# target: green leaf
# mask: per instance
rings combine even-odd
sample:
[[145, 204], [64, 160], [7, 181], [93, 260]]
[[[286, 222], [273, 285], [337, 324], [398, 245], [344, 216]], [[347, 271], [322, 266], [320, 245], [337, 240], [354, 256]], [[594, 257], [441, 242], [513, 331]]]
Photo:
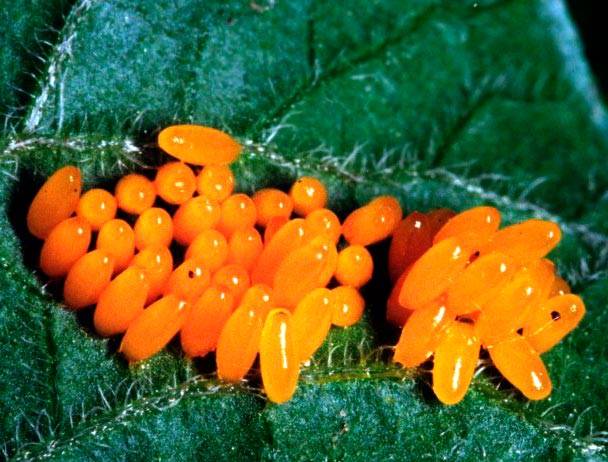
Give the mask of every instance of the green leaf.
[[[608, 372], [608, 353], [605, 340], [608, 281], [608, 173], [604, 157], [608, 149], [608, 121], [581, 53], [580, 45], [561, 0], [496, 0], [451, 2], [438, 0], [316, 2], [309, 0], [251, 2], [182, 0], [81, 0], [73, 4], [61, 0], [2, 6], [7, 29], [0, 32], [0, 110], [7, 120], [0, 144], [0, 435], [4, 456], [17, 460], [46, 459], [273, 460], [437, 460], [531, 460], [608, 460], [608, 401], [604, 398]], [[282, 406], [268, 404], [259, 389], [256, 370], [246, 384], [230, 387], [214, 378], [212, 361], [189, 363], [174, 345], [148, 362], [131, 368], [116, 354], [116, 342], [99, 339], [90, 328], [90, 313], [77, 316], [61, 308], [55, 284], [47, 285], [35, 268], [40, 244], [28, 236], [24, 223], [26, 206], [45, 177], [62, 164], [75, 163], [82, 167], [87, 185], [109, 186], [126, 171], [145, 171], [164, 159], [152, 148], [156, 130], [175, 121], [200, 123], [225, 129], [246, 143], [245, 153], [235, 166], [240, 190], [251, 191], [266, 185], [286, 186], [300, 174], [315, 174], [328, 184], [332, 207], [343, 214], [379, 193], [396, 194], [406, 211], [451, 207], [458, 210], [484, 203], [499, 206], [507, 223], [533, 216], [554, 219], [564, 228], [564, 240], [551, 257], [587, 303], [588, 314], [578, 329], [545, 357], [554, 383], [554, 394], [543, 402], [527, 402], [485, 361], [465, 401], [451, 408], [438, 403], [430, 391], [428, 371], [399, 369], [389, 361], [398, 332], [384, 323], [384, 303], [390, 289], [382, 261], [387, 245], [374, 246], [378, 271], [365, 293], [369, 306], [363, 322], [349, 329], [334, 329], [303, 375], [295, 399]]]

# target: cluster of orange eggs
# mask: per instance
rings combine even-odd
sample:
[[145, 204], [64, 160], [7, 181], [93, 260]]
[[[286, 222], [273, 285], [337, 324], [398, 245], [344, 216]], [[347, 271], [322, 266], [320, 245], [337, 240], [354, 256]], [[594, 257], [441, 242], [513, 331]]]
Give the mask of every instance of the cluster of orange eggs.
[[[304, 177], [295, 182], [288, 193], [270, 188], [260, 190], [251, 196], [233, 192], [235, 180], [229, 165], [238, 157], [242, 147], [222, 131], [200, 126], [171, 126], [159, 133], [159, 147], [178, 160], [159, 166], [153, 180], [139, 174], [128, 174], [119, 180], [113, 194], [100, 188], [81, 193], [81, 173], [75, 166], [65, 166], [54, 173], [39, 190], [28, 211], [27, 222], [30, 232], [44, 241], [40, 255], [40, 268], [50, 278], [65, 278], [63, 293], [65, 305], [76, 310], [95, 305], [93, 318], [96, 331], [103, 336], [123, 335], [120, 350], [130, 362], [139, 361], [158, 353], [178, 332], [183, 350], [190, 357], [203, 356], [215, 350], [219, 377], [233, 383], [244, 378], [259, 353], [261, 373], [266, 392], [271, 401], [282, 402], [290, 398], [296, 388], [300, 364], [307, 361], [324, 341], [332, 324], [346, 328], [361, 319], [365, 303], [358, 290], [371, 279], [374, 261], [365, 246], [388, 237], [401, 218], [401, 208], [393, 197], [380, 197], [350, 215], [343, 224], [327, 206], [327, 190], [316, 178]], [[339, 243], [342, 235], [348, 244]]]
[[[556, 223], [540, 220], [529, 220], [499, 229], [501, 214], [493, 207], [476, 207], [456, 215], [445, 209], [426, 214], [415, 212], [406, 217], [394, 232], [389, 253], [389, 271], [395, 285], [387, 305], [387, 320], [404, 327], [395, 350], [394, 360], [406, 367], [418, 366], [433, 355], [433, 389], [438, 399], [447, 404], [453, 404], [462, 400], [471, 382], [482, 347], [486, 348], [493, 363], [506, 379], [530, 399], [542, 399], [550, 394], [552, 385], [540, 355], [554, 346], [579, 323], [585, 312], [584, 304], [578, 296], [571, 294], [567, 283], [556, 274], [554, 264], [544, 257], [557, 245], [562, 235]], [[437, 223], [446, 222], [438, 229]]]
[[546, 256], [561, 239], [557, 224], [536, 219], [499, 229], [500, 213], [493, 207], [477, 207], [457, 214], [446, 209], [410, 214], [404, 220], [399, 202], [393, 196], [380, 196], [349, 214], [343, 222], [327, 207], [327, 190], [317, 178], [303, 177], [295, 182], [288, 193], [269, 187], [251, 195], [233, 192], [236, 182], [229, 165], [239, 156], [242, 147], [224, 132], [203, 126], [181, 125], [165, 128], [157, 139], [162, 150], [177, 159], [158, 168], [154, 180], [138, 174], [128, 174], [118, 181], [114, 194], [99, 188], [82, 193], [81, 173], [74, 165], [61, 168], [46, 181], [32, 202], [26, 220], [31, 233], [44, 241], [40, 256], [40, 269], [51, 278], [65, 278], [63, 293], [65, 304], [75, 310], [94, 305], [94, 327], [101, 336], [123, 335], [120, 350], [130, 362], [143, 360], [157, 353], [179, 333], [182, 348], [188, 357], [199, 357], [215, 350], [218, 377], [233, 383], [243, 379], [259, 356], [263, 385], [270, 400], [283, 403], [295, 393], [301, 364], [307, 362], [322, 344], [332, 325], [347, 327], [359, 321], [366, 305], [358, 290], [372, 278], [374, 263], [366, 247], [390, 237], [389, 273], [394, 285], [387, 307], [387, 319], [403, 328], [393, 359], [407, 367], [417, 366], [434, 355], [433, 388], [439, 400], [449, 405], [461, 401], [469, 386], [483, 345], [503, 375], [529, 399], [541, 399], [551, 392], [551, 382], [539, 355], [551, 348], [578, 324], [584, 313], [583, 301], [572, 293]]

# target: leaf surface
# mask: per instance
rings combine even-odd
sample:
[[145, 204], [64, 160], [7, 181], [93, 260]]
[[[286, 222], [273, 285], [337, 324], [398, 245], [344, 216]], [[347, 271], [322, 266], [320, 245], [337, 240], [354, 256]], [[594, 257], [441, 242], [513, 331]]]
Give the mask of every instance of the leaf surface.
[[[608, 373], [608, 356], [605, 344], [608, 229], [607, 121], [564, 5], [559, 0], [445, 1], [438, 0], [318, 2], [313, 1], [269, 2], [82, 0], [72, 5], [58, 1], [45, 11], [34, 2], [8, 16], [20, 18], [0, 38], [0, 109], [8, 114], [0, 147], [0, 438], [6, 456], [20, 460], [45, 457], [55, 460], [107, 459], [216, 460], [348, 460], [592, 459], [607, 459], [608, 403], [604, 396]], [[87, 185], [109, 186], [126, 171], [144, 171], [162, 160], [150, 146], [158, 129], [176, 121], [213, 125], [231, 132], [246, 144], [246, 151], [235, 167], [240, 188], [248, 192], [266, 185], [285, 186], [302, 173], [320, 176], [330, 188], [331, 206], [342, 214], [380, 193], [396, 194], [407, 211], [449, 207], [459, 210], [483, 203], [499, 206], [507, 222], [537, 216], [559, 221], [565, 237], [552, 257], [586, 302], [588, 312], [579, 329], [545, 357], [556, 389], [548, 401], [526, 402], [485, 362], [464, 402], [451, 408], [439, 404], [432, 396], [426, 371], [404, 371], [392, 365], [386, 345], [394, 345], [398, 333], [384, 322], [384, 305], [389, 289], [382, 265], [365, 293], [369, 306], [365, 320], [350, 329], [335, 329], [304, 373], [295, 399], [282, 406], [268, 404], [254, 382], [233, 388], [215, 380], [206, 362], [190, 364], [174, 346], [146, 363], [130, 369], [116, 353], [116, 342], [101, 340], [89, 330], [86, 315], [76, 316], [57, 304], [57, 286], [46, 285], [35, 269], [39, 244], [26, 235], [24, 213], [38, 185], [58, 166], [73, 162], [82, 167]], [[36, 51], [44, 64], [36, 65], [20, 47], [32, 49], [41, 39], [34, 31], [41, 30], [54, 45]], [[373, 251], [381, 257], [387, 247], [380, 244]]]

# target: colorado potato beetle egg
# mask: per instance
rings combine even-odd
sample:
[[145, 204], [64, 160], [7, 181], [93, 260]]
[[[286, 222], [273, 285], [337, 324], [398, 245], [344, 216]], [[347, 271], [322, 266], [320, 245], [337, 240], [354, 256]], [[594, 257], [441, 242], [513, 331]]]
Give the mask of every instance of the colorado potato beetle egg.
[[333, 242], [325, 236], [318, 236], [309, 243], [291, 252], [280, 262], [273, 280], [273, 295], [277, 305], [289, 308], [294, 308], [302, 298], [313, 289], [326, 286], [335, 272], [338, 258], [336, 248]]
[[581, 298], [573, 294], [559, 294], [549, 299], [542, 304], [538, 310], [533, 311], [524, 324], [522, 334], [536, 351], [541, 354], [549, 350], [578, 325], [585, 313], [585, 306]]
[[46, 239], [41, 250], [40, 257], [40, 268], [47, 275], [51, 277], [59, 277], [67, 275], [74, 263], [87, 252], [91, 238], [91, 228], [87, 221], [79, 217], [75, 217], [66, 219], [57, 225], [50, 233]]
[[330, 210], [326, 209], [318, 209], [313, 211], [312, 211], [307, 215], [305, 220], [306, 226], [312, 236], [316, 236], [321, 235], [325, 235], [331, 239], [335, 243], [337, 243], [342, 233], [342, 226], [336, 214]]
[[180, 162], [172, 162], [164, 165], [159, 168], [155, 179], [155, 185], [157, 193], [162, 199], [171, 204], [182, 204], [192, 197], [196, 189], [196, 178], [191, 168], [185, 164]]
[[82, 183], [80, 170], [76, 167], [72, 166], [66, 166], [56, 171], [52, 176], [47, 179], [34, 198], [29, 208], [27, 216], [27, 226], [31, 234], [41, 239], [45, 239], [58, 224], [71, 216], [76, 209], [80, 196]]
[[366, 246], [380, 241], [390, 236], [401, 219], [402, 215], [401, 207], [396, 199], [390, 196], [380, 196], [367, 204], [351, 213], [345, 220], [342, 227], [343, 234], [346, 240], [351, 244], [357, 244]]
[[240, 265], [248, 271], [253, 267], [264, 247], [260, 234], [254, 227], [237, 229], [230, 237], [228, 244], [229, 251], [227, 261], [230, 263], [235, 263]]
[[173, 236], [173, 224], [172, 219], [168, 212], [161, 208], [154, 207], [144, 211], [138, 218], [134, 225], [135, 239], [135, 245], [139, 251], [147, 247], [156, 245], [167, 246], [171, 243]]
[[334, 325], [343, 327], [347, 327], [353, 325], [359, 321], [363, 314], [365, 306], [365, 302], [358, 290], [353, 287], [347, 286], [340, 286], [332, 289], [330, 298], [332, 311], [332, 315], [331, 320]]
[[286, 223], [290, 221], [289, 218], [282, 216], [275, 216], [269, 220], [265, 228], [264, 233], [264, 238], [263, 240], [265, 244], [268, 244], [281, 227], [283, 227]]
[[175, 125], [163, 129], [158, 136], [158, 143], [160, 148], [172, 156], [184, 162], [195, 165], [226, 165], [235, 161], [243, 148], [231, 137], [222, 131], [209, 127], [194, 125]]
[[401, 363], [404, 367], [413, 367], [418, 365], [425, 361], [432, 354], [440, 339], [440, 335], [445, 328], [455, 317], [448, 309], [442, 299], [438, 299], [429, 303], [425, 306], [415, 310], [411, 314], [402, 330], [400, 338], [395, 348], [394, 361]]
[[450, 209], [444, 208], [440, 208], [432, 210], [426, 214], [427, 219], [430, 226], [430, 230], [431, 238], [433, 238], [437, 233], [450, 219], [456, 215], [456, 212]]
[[74, 309], [79, 309], [96, 303], [105, 287], [110, 283], [114, 267], [114, 259], [110, 254], [102, 250], [94, 250], [84, 255], [77, 260], [71, 268], [67, 275], [64, 285], [63, 293], [66, 305]]
[[150, 288], [150, 283], [144, 270], [136, 267], [129, 267], [110, 282], [100, 294], [94, 313], [94, 323], [96, 331], [103, 336], [110, 336], [125, 332], [134, 319], [143, 311], [147, 300]]
[[253, 195], [252, 199], [255, 205], [257, 213], [256, 223], [260, 226], [265, 227], [272, 218], [277, 217], [282, 217], [289, 218], [293, 209], [293, 203], [291, 198], [285, 193], [277, 189], [271, 188], [266, 188], [258, 191]]
[[332, 291], [326, 288], [317, 288], [309, 292], [300, 300], [295, 309], [292, 318], [294, 342], [297, 347], [300, 362], [304, 362], [308, 360], [322, 344], [326, 337], [330, 329], [332, 322]]
[[209, 270], [202, 259], [192, 258], [186, 260], [174, 270], [168, 279], [163, 291], [164, 295], [173, 294], [182, 299], [193, 303], [199, 298], [209, 285], [211, 281], [211, 274]]
[[325, 187], [318, 179], [311, 177], [302, 177], [294, 183], [290, 191], [290, 195], [292, 200], [295, 213], [301, 216], [306, 216], [315, 210], [321, 209], [325, 207], [327, 203], [327, 191]]
[[446, 404], [455, 404], [462, 400], [467, 391], [472, 380], [479, 356], [480, 344], [472, 325], [458, 322], [454, 322], [446, 328], [442, 338], [435, 350], [433, 373], [433, 390], [440, 401]]
[[253, 283], [262, 283], [273, 286], [274, 281], [274, 277], [278, 268], [287, 255], [298, 248], [305, 243], [308, 238], [310, 233], [306, 231], [305, 221], [302, 219], [295, 219], [290, 221], [278, 230], [271, 240], [266, 245], [253, 268], [251, 278]]
[[463, 246], [472, 251], [477, 250], [495, 234], [499, 227], [501, 218], [498, 210], [493, 207], [475, 207], [456, 215], [447, 221], [445, 225], [440, 229], [434, 237], [433, 243], [437, 243], [448, 238], [457, 236]]
[[259, 354], [262, 379], [265, 391], [269, 399], [276, 403], [281, 403], [290, 399], [295, 391], [299, 375], [299, 359], [293, 337], [292, 317], [290, 312], [284, 309], [274, 309], [267, 315], [261, 334]]
[[129, 174], [119, 180], [115, 189], [115, 195], [118, 207], [124, 211], [130, 214], [138, 215], [153, 206], [156, 198], [156, 190], [154, 184], [143, 175], [135, 174]]
[[561, 231], [558, 225], [549, 221], [539, 220], [529, 220], [506, 227], [500, 230], [493, 235], [490, 241], [482, 250], [486, 253], [492, 251], [496, 251], [501, 252], [514, 258], [522, 263], [527, 263], [545, 256], [558, 244], [561, 239]]
[[417, 261], [413, 265], [403, 284], [399, 298], [399, 304], [411, 309], [418, 309], [440, 296], [442, 292], [448, 288], [453, 281], [464, 269], [468, 261], [468, 255], [456, 238], [448, 238], [435, 245], [430, 249]]
[[406, 268], [417, 260], [431, 247], [433, 236], [430, 221], [426, 215], [419, 212], [413, 212], [397, 225], [392, 237], [389, 252], [389, 260], [388, 264], [390, 277], [393, 282], [397, 280]]
[[249, 228], [254, 226], [256, 222], [257, 213], [255, 204], [251, 198], [244, 194], [234, 194], [225, 200], [221, 205], [221, 218], [218, 229], [227, 236], [229, 236], [238, 229]]
[[234, 176], [229, 166], [223, 165], [208, 165], [201, 170], [197, 178], [197, 190], [200, 195], [221, 203], [232, 194], [235, 181]]
[[512, 278], [517, 267], [516, 263], [509, 257], [497, 252], [493, 252], [479, 258], [473, 262], [461, 273], [455, 278], [454, 283], [447, 289], [447, 300], [452, 310], [458, 315], [464, 314], [479, 310], [495, 297], [502, 287], [506, 283]]
[[182, 348], [189, 357], [204, 356], [208, 353], [216, 349], [217, 343], [223, 328], [231, 314], [235, 304], [235, 300], [230, 290], [220, 286], [209, 286], [194, 305], [185, 322], [181, 330], [180, 337]]
[[180, 330], [188, 314], [190, 307], [187, 302], [174, 295], [167, 295], [157, 301], [141, 312], [129, 326], [121, 342], [120, 350], [130, 362], [140, 361], [148, 358], [161, 350]]
[[551, 393], [552, 385], [547, 370], [539, 355], [527, 341], [517, 334], [513, 335], [488, 349], [491, 359], [496, 367], [506, 379], [520, 390], [524, 396], [532, 400], [542, 399], [546, 397]]
[[214, 229], [208, 229], [203, 231], [195, 238], [186, 251], [185, 257], [190, 258], [195, 257], [200, 259], [205, 263], [209, 270], [213, 272], [220, 268], [225, 262], [228, 256], [229, 249], [226, 237], [221, 233]]
[[162, 292], [173, 270], [173, 258], [171, 253], [167, 247], [160, 245], [152, 245], [139, 252], [133, 259], [131, 265], [143, 269], [149, 283], [149, 289], [147, 299], [148, 303], [154, 301]]
[[358, 288], [366, 284], [371, 279], [373, 271], [373, 260], [371, 255], [365, 247], [357, 245], [352, 245], [345, 248], [338, 254], [337, 267], [335, 273], [335, 277], [340, 284], [352, 286]]
[[204, 196], [199, 196], [190, 199], [180, 205], [173, 217], [173, 236], [178, 243], [185, 246], [191, 244], [194, 239], [203, 231], [207, 229], [213, 228], [220, 222], [221, 212], [220, 204]]
[[216, 271], [212, 279], [214, 285], [224, 287], [230, 290], [236, 302], [239, 302], [242, 296], [249, 287], [250, 285], [250, 279], [248, 271], [240, 265], [236, 264], [227, 264]]
[[101, 228], [98, 234], [96, 244], [97, 249], [103, 250], [113, 257], [114, 261], [114, 272], [120, 272], [126, 268], [134, 256], [135, 242], [135, 234], [132, 228], [126, 221], [119, 219], [114, 219], [105, 223]]
[[110, 193], [102, 189], [91, 189], [82, 195], [78, 203], [77, 210], [77, 214], [88, 222], [93, 230], [97, 231], [107, 222], [114, 218], [117, 210], [117, 201]]
[[231, 382], [237, 382], [243, 379], [252, 366], [254, 362], [258, 352], [263, 324], [268, 311], [263, 303], [258, 303], [257, 299], [244, 295], [240, 305], [232, 314], [221, 331], [217, 344], [216, 359], [218, 375], [221, 379]]

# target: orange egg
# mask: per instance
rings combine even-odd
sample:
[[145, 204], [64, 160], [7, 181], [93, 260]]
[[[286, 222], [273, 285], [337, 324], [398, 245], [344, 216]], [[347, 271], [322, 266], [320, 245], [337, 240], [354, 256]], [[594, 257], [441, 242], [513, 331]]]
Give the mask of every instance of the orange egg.
[[97, 237], [96, 249], [103, 250], [113, 257], [114, 261], [114, 272], [116, 273], [125, 269], [133, 258], [135, 246], [135, 235], [133, 230], [129, 224], [125, 221], [120, 219], [114, 219], [105, 223], [101, 228]]
[[90, 243], [91, 235], [91, 231], [89, 223], [80, 217], [73, 217], [65, 220], [56, 225], [46, 239], [42, 247], [40, 255], [40, 268], [47, 275], [51, 277], [61, 277], [66, 275], [77, 260], [87, 252]]
[[358, 288], [366, 284], [371, 279], [374, 265], [372, 257], [368, 250], [364, 247], [359, 245], [352, 245], [342, 249], [338, 255], [337, 265], [335, 275], [336, 280], [343, 285], [349, 285]]
[[524, 396], [531, 400], [537, 400], [545, 398], [551, 393], [552, 385], [548, 373], [542, 360], [539, 355], [522, 336], [513, 333], [511, 336], [488, 349], [491, 358], [495, 366], [508, 381], [522, 392]]
[[444, 225], [444, 224], [457, 214], [453, 210], [445, 208], [440, 208], [429, 211], [426, 215], [430, 228], [430, 232], [432, 239], [436, 234]]
[[258, 353], [262, 329], [267, 311], [265, 306], [260, 304], [253, 300], [244, 296], [239, 307], [233, 312], [221, 331], [217, 344], [216, 355], [217, 372], [220, 379], [232, 382], [237, 382], [243, 379], [252, 366]]
[[51, 232], [58, 224], [71, 216], [76, 209], [79, 201], [82, 186], [82, 182], [80, 170], [74, 166], [66, 166], [58, 170], [43, 184], [30, 205], [27, 216], [27, 225], [31, 234], [41, 239], [47, 238]]
[[265, 244], [268, 244], [272, 239], [278, 230], [288, 222], [291, 221], [286, 217], [282, 216], [278, 216], [270, 219], [264, 231], [264, 238], [263, 240]]
[[225, 200], [221, 205], [221, 220], [217, 228], [229, 237], [232, 233], [238, 229], [249, 228], [255, 226], [257, 213], [255, 204], [251, 198], [244, 194], [234, 194]]
[[534, 309], [524, 325], [523, 331], [523, 335], [534, 349], [541, 354], [551, 349], [579, 324], [585, 313], [585, 306], [581, 298], [572, 294], [562, 294], [553, 297], [545, 302], [539, 307]]
[[189, 245], [204, 230], [215, 227], [219, 223], [221, 215], [220, 203], [202, 196], [198, 196], [188, 200], [178, 208], [173, 217], [173, 234], [176, 241], [182, 245]]
[[307, 216], [312, 212], [319, 209], [325, 208], [327, 203], [327, 191], [324, 185], [318, 179], [311, 177], [300, 177], [292, 186], [290, 192], [290, 196], [293, 202], [294, 209], [295, 213], [301, 216]]
[[472, 252], [477, 251], [495, 234], [499, 227], [501, 219], [500, 212], [494, 207], [481, 206], [469, 209], [454, 216], [438, 231], [433, 240], [434, 244], [446, 239], [455, 237], [468, 249]]
[[214, 285], [224, 287], [230, 290], [235, 299], [236, 302], [239, 302], [244, 293], [250, 286], [250, 279], [249, 274], [245, 268], [237, 264], [227, 264], [217, 270], [213, 276], [212, 281]]
[[224, 326], [231, 315], [235, 302], [233, 295], [227, 288], [210, 286], [203, 294], [194, 305], [181, 330], [180, 337], [182, 348], [189, 357], [204, 356], [211, 351], [215, 350], [221, 333]]
[[168, 212], [161, 208], [154, 207], [143, 211], [136, 221], [134, 228], [135, 238], [135, 246], [140, 250], [153, 245], [169, 246], [173, 237], [173, 224], [172, 219]]
[[282, 403], [290, 399], [295, 392], [299, 375], [299, 360], [295, 343], [293, 337], [293, 329], [290, 311], [282, 309], [274, 309], [268, 314], [262, 330], [259, 349], [261, 374], [265, 391], [269, 400], [276, 403]]
[[93, 230], [97, 231], [107, 222], [111, 220], [115, 217], [117, 208], [117, 201], [110, 193], [102, 189], [91, 189], [82, 195], [78, 203], [77, 210], [77, 214], [88, 222]]
[[455, 316], [448, 309], [442, 299], [437, 299], [429, 303], [424, 307], [413, 311], [403, 328], [400, 338], [396, 346], [393, 360], [401, 364], [405, 367], [414, 367], [419, 365], [429, 358], [439, 343], [443, 330], [454, 320]]
[[451, 310], [459, 316], [479, 310], [497, 295], [503, 285], [511, 279], [518, 267], [513, 259], [496, 251], [479, 258], [472, 263], [461, 273], [455, 279], [453, 283], [447, 290], [447, 302]]
[[409, 272], [409, 268], [406, 269], [395, 283], [392, 289], [389, 297], [387, 301], [386, 320], [397, 326], [402, 327], [407, 321], [413, 311], [403, 306], [399, 302], [399, 295], [406, 277]]
[[80, 257], [74, 264], [67, 275], [63, 291], [65, 303], [71, 308], [78, 309], [94, 304], [98, 301], [101, 293], [110, 282], [112, 276], [114, 263], [113, 257], [106, 252], [101, 250], [95, 250]]
[[201, 170], [197, 178], [197, 190], [200, 195], [221, 203], [231, 195], [233, 191], [235, 181], [234, 176], [229, 166], [223, 165], [208, 165]]
[[534, 261], [528, 264], [525, 268], [530, 273], [536, 289], [538, 293], [538, 299], [544, 302], [546, 300], [550, 297], [552, 291], [555, 283], [555, 264], [548, 259], [544, 258], [539, 260]]
[[311, 212], [307, 215], [305, 220], [307, 229], [309, 229], [312, 236], [325, 235], [337, 243], [342, 233], [342, 226], [339, 219], [331, 210], [325, 209], [318, 209]]
[[448, 238], [433, 246], [413, 264], [409, 273], [404, 282], [399, 297], [399, 303], [409, 309], [419, 309], [438, 297], [452, 284], [455, 279], [464, 269], [467, 264], [469, 255], [456, 238]]
[[191, 168], [182, 162], [171, 162], [163, 165], [159, 168], [154, 182], [157, 193], [162, 199], [171, 204], [182, 204], [192, 197], [196, 189], [196, 178]]
[[366, 246], [380, 241], [390, 236], [400, 221], [402, 216], [401, 208], [397, 200], [391, 196], [381, 196], [374, 199], [366, 205], [352, 212], [345, 220], [342, 227], [342, 231], [345, 238], [350, 244], [357, 244]]
[[293, 203], [291, 197], [282, 191], [272, 188], [266, 188], [257, 191], [253, 196], [252, 199], [255, 205], [257, 213], [256, 224], [265, 228], [271, 219], [278, 216], [279, 217], [290, 218], [293, 208]]
[[173, 270], [173, 258], [171, 253], [167, 247], [159, 245], [154, 245], [144, 249], [135, 256], [132, 261], [131, 266], [135, 266], [144, 270], [150, 285], [147, 301], [149, 303], [157, 299], [161, 294]]
[[270, 310], [275, 306], [274, 302], [273, 291], [271, 287], [265, 284], [254, 284], [249, 287], [242, 296], [240, 304], [243, 305], [245, 304], [251, 307], [255, 307], [256, 310], [264, 320]]
[[332, 292], [326, 288], [318, 288], [311, 291], [303, 297], [297, 305], [293, 313], [292, 322], [294, 343], [298, 352], [299, 362], [307, 362], [322, 344], [327, 336], [332, 323]]
[[568, 283], [563, 278], [559, 276], [555, 276], [554, 282], [550, 292], [550, 296], [561, 295], [571, 293], [571, 289]]
[[156, 190], [153, 182], [142, 175], [136, 174], [130, 174], [121, 178], [117, 184], [115, 190], [115, 195], [117, 202], [119, 208], [130, 214], [138, 215], [153, 206], [156, 198]]
[[193, 303], [198, 299], [210, 284], [211, 276], [210, 270], [206, 266], [204, 262], [200, 259], [195, 258], [191, 258], [186, 260], [172, 272], [163, 290], [163, 295], [173, 294], [184, 300]]
[[477, 332], [484, 346], [491, 346], [511, 335], [522, 325], [528, 314], [530, 308], [542, 302], [543, 298], [540, 288], [540, 283], [536, 281], [534, 275], [526, 268], [520, 268], [509, 282], [505, 284], [499, 292], [483, 306], [481, 314], [476, 324]]
[[417, 212], [413, 212], [398, 224], [393, 234], [389, 250], [389, 274], [393, 282], [399, 278], [405, 269], [421, 257], [432, 245], [432, 233], [430, 224], [428, 219], [424, 214]]
[[357, 289], [349, 286], [339, 286], [331, 290], [331, 298], [330, 298], [332, 314], [332, 324], [342, 327], [347, 327], [356, 324], [361, 318], [363, 314], [365, 306], [365, 301]]
[[482, 253], [488, 253], [494, 251], [503, 253], [514, 258], [523, 264], [542, 258], [550, 252], [559, 242], [561, 238], [561, 232], [559, 226], [553, 222], [541, 220], [532, 219], [513, 225], [504, 228], [495, 233], [489, 243], [482, 249]]
[[180, 330], [190, 310], [188, 303], [173, 295], [167, 295], [157, 301], [141, 312], [129, 326], [122, 340], [119, 351], [124, 354], [129, 362], [145, 360], [162, 350]]
[[231, 236], [228, 243], [228, 255], [227, 262], [238, 264], [249, 271], [254, 265], [263, 250], [263, 243], [259, 232], [253, 227], [236, 230]]
[[458, 403], [464, 398], [473, 377], [479, 356], [480, 344], [472, 325], [453, 321], [446, 329], [434, 353], [433, 380], [433, 390], [435, 394], [442, 403], [450, 405]]
[[158, 136], [158, 143], [160, 148], [175, 158], [194, 165], [224, 165], [234, 162], [241, 152], [242, 148], [232, 137], [222, 131], [209, 127], [197, 125], [173, 125], [162, 130]]
[[329, 282], [336, 269], [338, 256], [335, 244], [325, 236], [318, 236], [307, 244], [289, 253], [279, 265], [274, 276], [273, 289], [273, 295], [276, 303], [280, 306], [291, 308], [295, 307], [302, 298], [313, 289], [326, 286]]
[[275, 235], [271, 241], [267, 243], [252, 271], [251, 278], [253, 283], [263, 283], [269, 285], [274, 284], [274, 277], [278, 268], [287, 255], [304, 244], [310, 237], [306, 230], [305, 221], [302, 219], [294, 219], [285, 224]]
[[126, 331], [132, 322], [144, 309], [150, 288], [150, 284], [143, 269], [135, 267], [129, 267], [112, 280], [101, 293], [94, 314], [94, 325], [97, 332], [103, 336], [112, 336]]
[[224, 264], [228, 256], [229, 249], [228, 244], [224, 235], [215, 229], [208, 229], [203, 231], [195, 238], [186, 251], [185, 257], [190, 258], [195, 257], [200, 259], [204, 262], [211, 272], [214, 272]]

